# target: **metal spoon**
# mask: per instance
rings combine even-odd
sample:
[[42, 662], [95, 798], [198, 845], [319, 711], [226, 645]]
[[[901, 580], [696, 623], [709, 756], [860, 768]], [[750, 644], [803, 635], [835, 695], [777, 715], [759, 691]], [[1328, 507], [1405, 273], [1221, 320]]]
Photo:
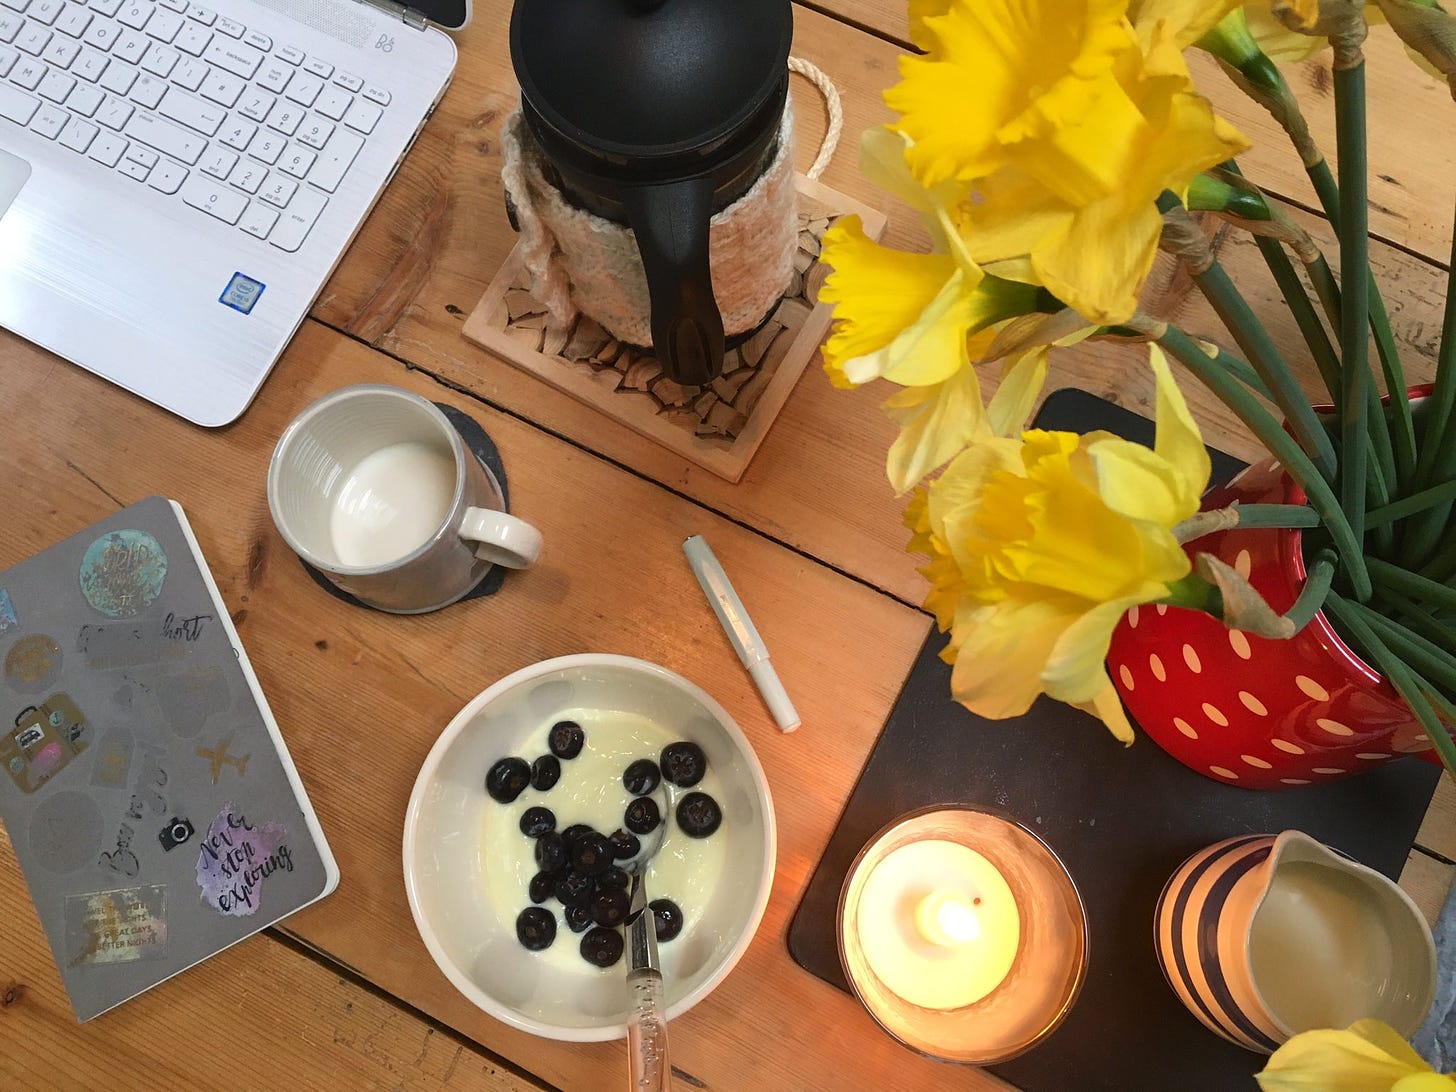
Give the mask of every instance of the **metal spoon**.
[[670, 1071], [664, 991], [656, 943], [654, 916], [648, 905], [645, 872], [649, 863], [661, 847], [669, 820], [665, 788], [661, 784], [652, 795], [659, 805], [661, 820], [655, 830], [644, 836], [641, 850], [624, 866], [632, 878], [629, 913], [626, 922], [628, 960], [627, 979], [631, 1002], [628, 1024], [629, 1036], [630, 1088], [636, 1092], [659, 1092], [670, 1088]]

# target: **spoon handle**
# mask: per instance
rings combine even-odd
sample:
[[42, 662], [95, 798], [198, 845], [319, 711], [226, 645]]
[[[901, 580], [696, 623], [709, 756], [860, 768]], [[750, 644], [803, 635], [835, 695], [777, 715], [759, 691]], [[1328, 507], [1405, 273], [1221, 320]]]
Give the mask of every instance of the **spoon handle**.
[[632, 998], [632, 1008], [628, 1023], [631, 1090], [635, 1092], [663, 1092], [670, 1089], [670, 1063], [668, 1055], [667, 1025], [663, 1001], [663, 984], [661, 974], [653, 970], [641, 970], [630, 975], [628, 983]]

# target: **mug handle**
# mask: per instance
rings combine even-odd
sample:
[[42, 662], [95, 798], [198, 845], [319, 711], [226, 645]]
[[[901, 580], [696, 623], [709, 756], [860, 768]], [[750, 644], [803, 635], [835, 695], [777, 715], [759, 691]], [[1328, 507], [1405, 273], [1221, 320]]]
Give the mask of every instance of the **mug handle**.
[[532, 525], [510, 514], [496, 510], [468, 507], [458, 531], [460, 537], [475, 543], [475, 555], [480, 559], [509, 568], [518, 569], [525, 568], [536, 562], [542, 547], [542, 534]]

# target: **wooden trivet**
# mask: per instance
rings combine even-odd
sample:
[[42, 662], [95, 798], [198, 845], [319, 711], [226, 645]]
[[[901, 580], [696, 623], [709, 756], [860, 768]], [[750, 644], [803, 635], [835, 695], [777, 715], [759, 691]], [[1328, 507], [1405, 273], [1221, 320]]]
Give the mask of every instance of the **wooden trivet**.
[[546, 310], [529, 294], [529, 279], [515, 247], [464, 324], [465, 337], [704, 468], [732, 482], [738, 482], [828, 329], [831, 306], [817, 302], [818, 289], [830, 270], [819, 261], [820, 241], [836, 217], [857, 212], [869, 237], [878, 240], [886, 224], [884, 215], [814, 180], [798, 175], [800, 241], [791, 288], [757, 332], [726, 354], [723, 374], [707, 386], [680, 386], [666, 377], [650, 351], [621, 344], [591, 319], [581, 315], [566, 331], [548, 330]]

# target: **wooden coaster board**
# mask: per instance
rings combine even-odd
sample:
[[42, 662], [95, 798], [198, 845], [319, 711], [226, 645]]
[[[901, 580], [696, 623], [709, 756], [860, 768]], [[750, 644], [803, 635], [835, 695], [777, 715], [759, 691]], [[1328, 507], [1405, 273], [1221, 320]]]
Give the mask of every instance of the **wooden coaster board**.
[[819, 261], [819, 244], [830, 223], [843, 214], [858, 213], [868, 237], [878, 240], [884, 229], [886, 216], [814, 180], [798, 174], [800, 245], [794, 281], [763, 327], [745, 343], [726, 352], [724, 375], [706, 387], [681, 387], [665, 377], [651, 352], [620, 344], [590, 319], [580, 315], [567, 330], [550, 330], [544, 308], [529, 295], [529, 279], [515, 247], [464, 324], [463, 333], [470, 340], [730, 482], [739, 481], [829, 327], [832, 307], [818, 302], [817, 291], [829, 269]]

